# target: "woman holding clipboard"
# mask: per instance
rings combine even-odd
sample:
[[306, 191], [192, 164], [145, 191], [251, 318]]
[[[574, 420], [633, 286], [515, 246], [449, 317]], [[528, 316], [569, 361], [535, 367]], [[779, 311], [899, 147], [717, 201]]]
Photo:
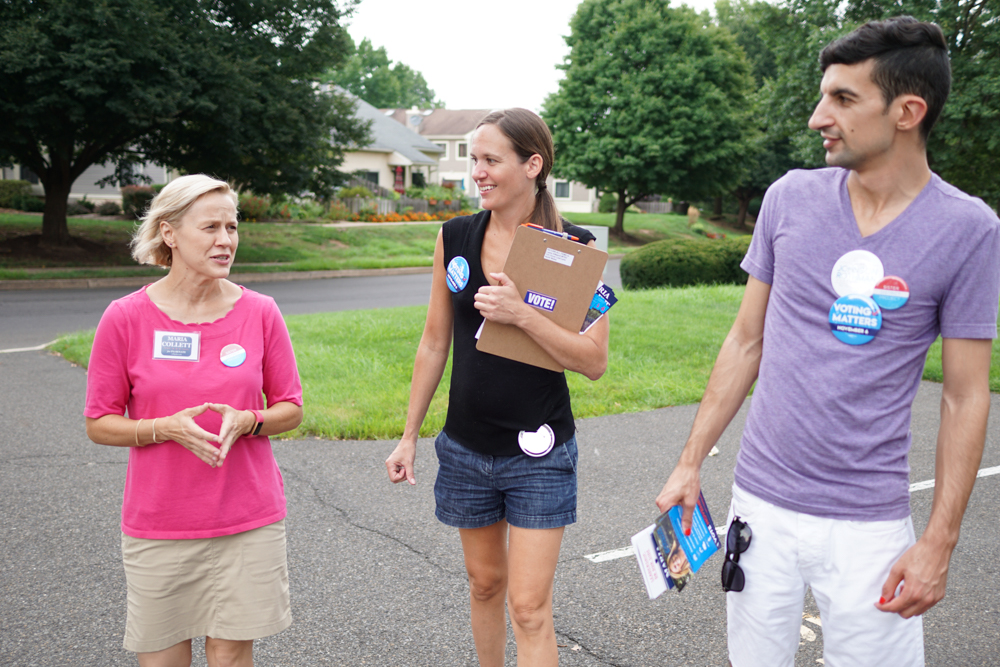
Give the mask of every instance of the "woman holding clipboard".
[[560, 327], [523, 302], [514, 283], [502, 272], [516, 229], [526, 222], [575, 236], [582, 244], [595, 245], [592, 233], [562, 221], [545, 183], [555, 156], [551, 136], [542, 118], [522, 108], [492, 112], [480, 122], [471, 141], [472, 176], [480, 190], [484, 210], [477, 214], [444, 222], [435, 247], [433, 283], [424, 331], [416, 355], [404, 437], [386, 461], [390, 481], [415, 483], [413, 467], [419, 430], [445, 367], [453, 337], [455, 346], [447, 420], [435, 443], [440, 468], [435, 485], [436, 515], [443, 523], [459, 528], [470, 586], [472, 631], [481, 667], [503, 666], [506, 640], [505, 601], [510, 612], [520, 667], [558, 664], [558, 655], [552, 613], [553, 580], [564, 528], [576, 520], [576, 481], [577, 451], [574, 422], [565, 375], [479, 351], [475, 336], [484, 319], [521, 328], [562, 366], [596, 381], [607, 368], [609, 320], [602, 318], [583, 334]]

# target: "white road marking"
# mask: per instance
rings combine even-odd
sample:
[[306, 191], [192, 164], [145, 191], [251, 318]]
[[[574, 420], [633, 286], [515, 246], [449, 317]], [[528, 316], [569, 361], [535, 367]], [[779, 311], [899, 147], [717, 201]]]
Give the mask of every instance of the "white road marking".
[[14, 353], [18, 352], [39, 351], [44, 349], [53, 344], [57, 342], [58, 339], [38, 346], [21, 348], [16, 348], [0, 350], [0, 353]]
[[[633, 556], [634, 552], [631, 546], [585, 555], [583, 557], [595, 563], [599, 563]], [[909, 490], [911, 492], [933, 488], [935, 483], [934, 479], [914, 483], [910, 485]], [[1000, 474], [1000, 466], [996, 466], [989, 468], [985, 468], [978, 471], [977, 477], [985, 477]], [[727, 526], [716, 526], [717, 533], [721, 536], [724, 535], [728, 528]], [[20, 350], [0, 350], [0, 352], [15, 351]], [[28, 349], [41, 349], [46, 346], [42, 346], [38, 348], [25, 348]], [[810, 622], [812, 622], [812, 618], [807, 618]]]

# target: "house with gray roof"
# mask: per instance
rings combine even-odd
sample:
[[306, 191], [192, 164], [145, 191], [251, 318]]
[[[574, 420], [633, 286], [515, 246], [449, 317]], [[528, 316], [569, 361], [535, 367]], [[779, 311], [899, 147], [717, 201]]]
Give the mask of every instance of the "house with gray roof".
[[[437, 180], [431, 181], [445, 185], [452, 185], [465, 191], [470, 197], [479, 197], [478, 189], [472, 178], [472, 164], [468, 154], [473, 132], [478, 124], [491, 110], [487, 109], [415, 109], [384, 109], [381, 113], [439, 146], [441, 150]], [[597, 190], [578, 183], [550, 176], [547, 180], [548, 188], [553, 195], [558, 209], [564, 212], [596, 212], [598, 200]]]
[[344, 153], [344, 161], [338, 170], [355, 174], [382, 187], [402, 192], [412, 185], [419, 185], [438, 182], [439, 159], [444, 149], [411, 129], [389, 118], [385, 114], [361, 99], [356, 98], [355, 116], [360, 119], [371, 121], [370, 132], [373, 141], [364, 147], [353, 147]]

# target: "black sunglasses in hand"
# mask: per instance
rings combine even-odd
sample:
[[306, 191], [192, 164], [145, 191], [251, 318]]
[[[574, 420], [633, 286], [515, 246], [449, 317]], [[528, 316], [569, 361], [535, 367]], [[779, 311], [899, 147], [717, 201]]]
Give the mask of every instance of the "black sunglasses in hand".
[[724, 591], [740, 592], [745, 588], [745, 575], [739, 564], [740, 554], [748, 550], [752, 537], [752, 529], [737, 516], [733, 520], [728, 530], [726, 542], [726, 552], [721, 574], [722, 586]]

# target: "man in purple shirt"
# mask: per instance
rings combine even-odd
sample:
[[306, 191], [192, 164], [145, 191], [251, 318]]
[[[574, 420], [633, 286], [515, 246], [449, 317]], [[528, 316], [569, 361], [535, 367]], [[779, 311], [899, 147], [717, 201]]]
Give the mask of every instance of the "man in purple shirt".
[[[866, 24], [822, 51], [821, 98], [808, 124], [822, 136], [828, 169], [791, 171], [768, 189], [743, 267], [750, 275], [737, 319], [722, 346], [681, 458], [656, 500], [661, 511], [682, 504], [686, 531], [700, 490], [700, 465], [757, 381], [737, 460], [723, 583], [727, 594], [730, 662], [736, 667], [794, 665], [806, 585], [811, 588], [822, 616], [826, 665], [924, 665], [921, 614], [944, 597], [950, 558], [983, 451], [990, 398], [988, 376], [1000, 294], [1000, 222], [988, 206], [944, 182], [927, 167], [926, 138], [945, 103], [951, 83], [945, 37], [936, 25], [904, 17]], [[943, 388], [933, 509], [924, 534], [916, 541], [909, 511], [910, 414], [928, 347], [942, 335]]]

